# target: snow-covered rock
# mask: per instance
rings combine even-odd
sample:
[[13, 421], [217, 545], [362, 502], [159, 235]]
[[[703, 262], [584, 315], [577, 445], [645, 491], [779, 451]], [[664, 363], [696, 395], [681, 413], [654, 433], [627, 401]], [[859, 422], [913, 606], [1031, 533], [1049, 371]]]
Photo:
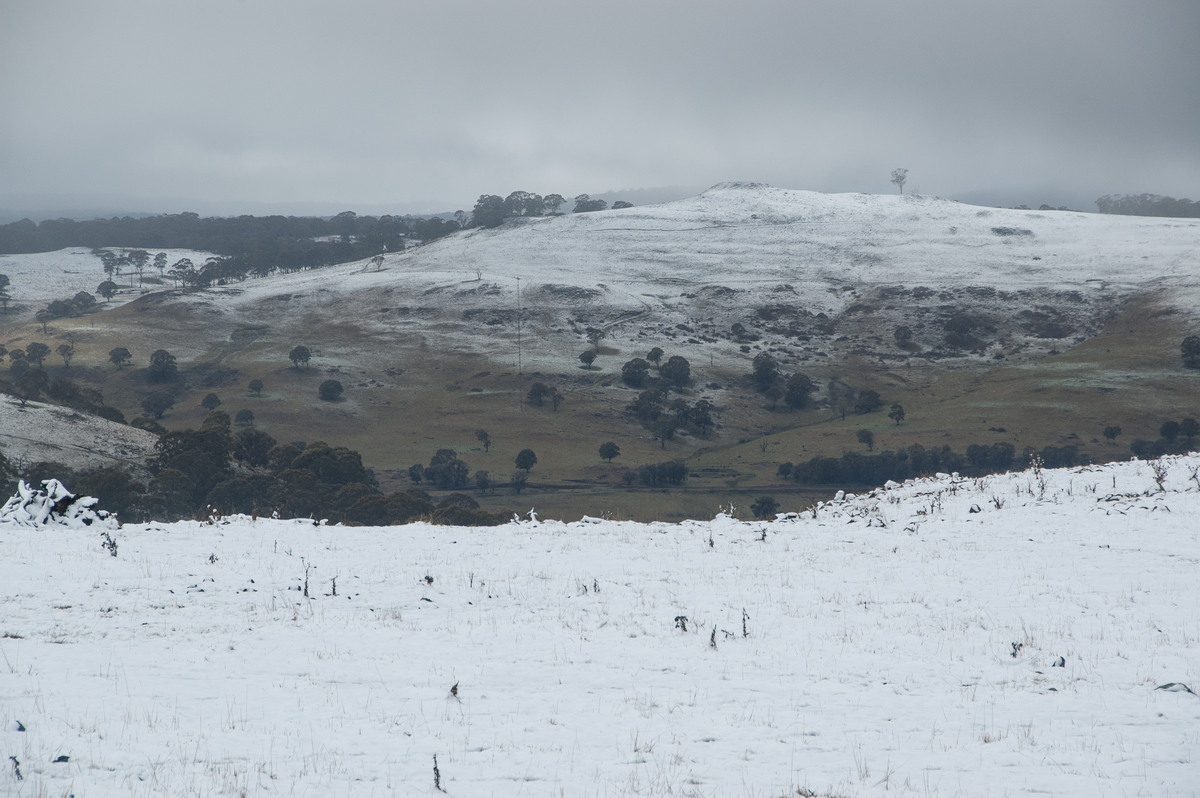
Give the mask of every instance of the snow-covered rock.
[[38, 527], [52, 524], [66, 526], [91, 526], [96, 525], [116, 527], [115, 517], [103, 510], [94, 509], [97, 499], [93, 497], [77, 497], [56, 479], [42, 481], [42, 488], [33, 488], [22, 480], [18, 484], [17, 491], [0, 509], [0, 521], [18, 525]]

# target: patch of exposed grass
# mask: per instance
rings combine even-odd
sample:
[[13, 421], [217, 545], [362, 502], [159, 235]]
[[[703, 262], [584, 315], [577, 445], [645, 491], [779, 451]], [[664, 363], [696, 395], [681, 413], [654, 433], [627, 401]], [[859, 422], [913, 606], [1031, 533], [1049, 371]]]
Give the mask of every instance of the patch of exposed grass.
[[[321, 440], [359, 450], [388, 490], [407, 486], [406, 467], [427, 461], [438, 448], [454, 448], [474, 470], [488, 470], [499, 488], [478, 498], [487, 509], [536, 507], [542, 516], [572, 518], [585, 514], [644, 520], [667, 520], [708, 515], [731, 503], [747, 508], [757, 495], [772, 494], [789, 510], [830, 492], [781, 482], [775, 475], [779, 463], [865, 450], [855, 437], [858, 429], [872, 430], [876, 452], [913, 444], [950, 446], [960, 452], [973, 443], [1011, 442], [1016, 448], [1076, 445], [1096, 459], [1125, 458], [1134, 437], [1155, 438], [1162, 420], [1200, 415], [1196, 389], [1200, 374], [1181, 368], [1177, 343], [1189, 331], [1184, 320], [1149, 298], [1128, 303], [1097, 336], [1055, 355], [1013, 365], [998, 360], [950, 367], [916, 358], [884, 365], [854, 358], [802, 368], [821, 384], [835, 374], [859, 387], [877, 390], [886, 401], [882, 412], [839, 418], [826, 409], [791, 412], [766, 409], [767, 401], [748, 387], [743, 373], [693, 363], [697, 385], [686, 398], [708, 396], [722, 408], [719, 433], [708, 440], [682, 435], [663, 446], [621, 411], [637, 394], [618, 380], [623, 354], [600, 358], [596, 372], [571, 367], [555, 374], [517, 373], [514, 363], [497, 363], [467, 351], [436, 352], [419, 332], [387, 339], [352, 321], [324, 322], [313, 313], [285, 328], [269, 317], [253, 325], [223, 318], [211, 305], [190, 305], [163, 296], [85, 317], [55, 321], [46, 335], [30, 324], [10, 331], [8, 339], [58, 341], [70, 333], [76, 338], [76, 354], [69, 371], [47, 360], [47, 368], [98, 389], [130, 418], [140, 414], [140, 400], [151, 389], [143, 369], [151, 350], [164, 347], [179, 357], [182, 379], [172, 386], [177, 404], [161, 421], [171, 430], [198, 426], [206, 414], [199, 401], [210, 390], [222, 398], [224, 411], [253, 410], [257, 426], [281, 441]], [[625, 486], [622, 469], [670, 459], [685, 459], [694, 474], [685, 487], [664, 491]], [[517, 451], [531, 447], [539, 456], [526, 491], [515, 496], [507, 485]], [[528, 406], [523, 399], [535, 379], [555, 385], [566, 399], [558, 410]], [[337, 378], [346, 388], [342, 401], [325, 403], [316, 396], [319, 383]], [[119, 371], [106, 361], [108, 350], [121, 344], [134, 352], [135, 365]], [[285, 355], [301, 341], [314, 350], [308, 369], [295, 369]], [[600, 459], [597, 448], [609, 439], [619, 444], [622, 453], [611, 466]], [[898, 427], [885, 414], [892, 401], [908, 411]], [[1101, 439], [1102, 428], [1118, 424], [1124, 432], [1115, 444]], [[494, 445], [485, 453], [474, 435], [479, 428], [488, 429]], [[256, 377], [264, 382], [263, 396], [252, 396], [246, 385]], [[687, 346], [663, 344], [673, 353], [688, 355]], [[718, 382], [719, 391], [700, 388]]]

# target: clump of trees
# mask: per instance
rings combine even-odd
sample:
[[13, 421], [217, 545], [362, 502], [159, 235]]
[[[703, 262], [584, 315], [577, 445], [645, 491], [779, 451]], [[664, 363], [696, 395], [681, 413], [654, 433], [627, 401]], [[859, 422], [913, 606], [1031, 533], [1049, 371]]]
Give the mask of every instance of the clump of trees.
[[[689, 472], [685, 464], [680, 461], [674, 460], [653, 464], [648, 464], [640, 466], [634, 471], [629, 472], [631, 476], [643, 485], [656, 488], [682, 485], [686, 482]], [[627, 483], [633, 480], [627, 478]]]
[[1111, 194], [1100, 197], [1095, 201], [1100, 213], [1112, 214], [1165, 217], [1200, 218], [1200, 201], [1193, 201], [1185, 198], [1177, 199], [1167, 196], [1144, 193], [1139, 195], [1125, 194]]
[[778, 360], [768, 352], [760, 352], [753, 360], [749, 378], [754, 387], [771, 401], [772, 408], [781, 400], [791, 409], [803, 409], [812, 406], [812, 396], [817, 390], [817, 384], [806, 374], [798, 372], [785, 377]]
[[[51, 251], [70, 246], [90, 246], [101, 261], [107, 279], [112, 285], [124, 270], [141, 274], [151, 266], [159, 272], [159, 278], [168, 277], [186, 286], [203, 286], [265, 276], [275, 271], [290, 272], [369, 258], [384, 252], [404, 251], [408, 240], [429, 241], [461, 230], [466, 217], [451, 219], [405, 215], [361, 216], [351, 211], [345, 211], [331, 218], [285, 216], [206, 218], [190, 213], [138, 218], [129, 217], [78, 221], [68, 219], [46, 220], [36, 224], [28, 219], [0, 226], [0, 253], [22, 253]], [[180, 259], [168, 267], [168, 256], [161, 251], [151, 260], [144, 247], [194, 249], [216, 254], [199, 266], [188, 259]], [[138, 247], [113, 251], [120, 245]]]
[[665, 442], [674, 438], [677, 431], [682, 429], [702, 437], [708, 437], [716, 426], [714, 414], [719, 410], [711, 401], [703, 397], [691, 403], [681, 397], [671, 399], [668, 391], [660, 387], [643, 390], [635, 400], [626, 407], [626, 412], [635, 418], [645, 428], [651, 431], [660, 443], [660, 448], [665, 448]]
[[[64, 480], [72, 490], [98, 497], [102, 508], [118, 513], [125, 520], [204, 518], [211, 513], [276, 514], [280, 517], [311, 517], [349, 524], [393, 525], [422, 519], [437, 523], [492, 525], [506, 522], [510, 513], [485, 513], [471, 498], [453, 495], [438, 503], [426, 492], [417, 488], [383, 494], [373, 473], [362, 465], [361, 456], [353, 450], [320, 442], [277, 443], [269, 434], [251, 427], [232, 432], [228, 414], [218, 410], [211, 413], [199, 430], [162, 432], [149, 465], [149, 480], [142, 480], [117, 467], [78, 472], [58, 463], [32, 463], [22, 474], [27, 479], [56, 477]], [[448, 461], [441, 451], [434, 458], [435, 464]]]
[[1036, 455], [1048, 469], [1089, 464], [1091, 459], [1075, 447], [1046, 446], [1040, 450], [1030, 447], [1025, 449], [1019, 459], [1013, 444], [1001, 442], [988, 445], [971, 444], [963, 454], [947, 446], [927, 448], [918, 444], [892, 451], [885, 451], [873, 455], [851, 452], [839, 457], [819, 456], [794, 464], [788, 461], [780, 465], [777, 472], [779, 477], [807, 484], [880, 485], [890, 480], [899, 481], [943, 472], [948, 473], [956, 472], [976, 476], [1007, 471]]
[[[830, 408], [844, 420], [848, 411], [852, 411], [858, 415], [866, 415], [877, 411], [883, 407], [884, 401], [881, 395], [873, 389], [859, 389], [836, 377], [829, 380], [826, 386], [827, 402]], [[890, 412], [889, 417], [896, 421], [896, 416]], [[901, 407], [900, 412], [900, 419], [904, 418]], [[893, 405], [893, 409], [899, 405]]]
[[[1135, 456], [1141, 459], [1152, 459], [1167, 454], [1180, 454], [1200, 449], [1200, 423], [1190, 417], [1178, 421], [1172, 420], [1164, 421], [1159, 427], [1159, 437], [1155, 440], [1135, 439], [1130, 445], [1130, 449]], [[1116, 428], [1119, 435], [1120, 430]]]
[[[125, 423], [126, 419], [119, 409], [106, 405], [102, 393], [95, 389], [79, 385], [63, 373], [51, 377], [41, 364], [49, 353], [49, 347], [34, 341], [26, 350], [16, 349], [8, 350], [0, 344], [0, 360], [7, 355], [11, 363], [7, 376], [0, 376], [0, 392], [15, 396], [23, 407], [31, 401], [42, 401], [82, 411], [119, 423]], [[29, 349], [34, 353], [31, 359], [28, 353]]]
[[51, 301], [45, 308], [35, 312], [35, 318], [45, 334], [49, 322], [59, 318], [70, 317], [76, 317], [95, 309], [97, 302], [93, 295], [85, 291], [80, 291], [68, 299], [58, 299]]
[[469, 484], [471, 472], [467, 463], [459, 459], [456, 451], [448, 448], [438, 449], [431, 459], [429, 465], [423, 469], [422, 476], [424, 480], [443, 490], [455, 490], [465, 488]]
[[[558, 209], [568, 202], [561, 194], [550, 194], [543, 196], [533, 192], [523, 191], [515, 191], [503, 198], [498, 195], [484, 194], [479, 197], [470, 215], [469, 227], [494, 228], [511, 218], [558, 215]], [[581, 213], [605, 210], [608, 206], [605, 200], [591, 198], [587, 193], [575, 196], [572, 213]], [[633, 207], [631, 203], [616, 200], [613, 205], [613, 209]]]
[[[665, 354], [661, 348], [655, 347], [643, 358], [634, 358], [626, 362], [622, 367], [622, 380], [627, 385], [634, 388], [652, 385], [661, 390], [675, 389], [681, 391], [691, 382], [692, 378], [690, 362], [684, 356], [674, 355], [662, 363], [662, 358]], [[657, 378], [651, 378], [651, 362], [657, 371]]]
[[531, 386], [527, 394], [526, 398], [529, 403], [537, 407], [543, 407], [548, 400], [556, 412], [563, 400], [562, 394], [554, 387], [541, 382], [534, 382]]

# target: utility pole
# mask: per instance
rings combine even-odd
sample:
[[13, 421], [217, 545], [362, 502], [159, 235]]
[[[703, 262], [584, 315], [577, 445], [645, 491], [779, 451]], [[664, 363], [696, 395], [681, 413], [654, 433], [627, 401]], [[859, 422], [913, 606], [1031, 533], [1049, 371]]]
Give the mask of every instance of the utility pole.
[[517, 338], [518, 360], [518, 374], [523, 376], [522, 363], [522, 324], [521, 291], [520, 276], [515, 277], [517, 284]]

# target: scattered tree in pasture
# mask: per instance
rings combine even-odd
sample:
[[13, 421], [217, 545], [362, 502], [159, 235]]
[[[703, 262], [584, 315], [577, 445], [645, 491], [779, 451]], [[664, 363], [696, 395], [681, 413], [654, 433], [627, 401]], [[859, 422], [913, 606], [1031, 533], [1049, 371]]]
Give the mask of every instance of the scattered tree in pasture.
[[547, 399], [551, 400], [556, 410], [562, 398], [557, 389], [540, 382], [533, 382], [527, 395], [527, 400], [532, 404], [539, 407], [544, 405]]
[[905, 187], [904, 186], [907, 181], [908, 169], [904, 168], [896, 168], [891, 174], [891, 182], [897, 185], [902, 195]]
[[176, 359], [168, 350], [158, 349], [152, 353], [149, 360], [148, 375], [152, 382], [167, 382], [175, 379], [178, 374], [178, 369]]
[[93, 309], [96, 304], [96, 300], [93, 295], [85, 291], [80, 291], [75, 294], [72, 300], [77, 312], [86, 312]]
[[620, 448], [615, 442], [609, 441], [602, 444], [599, 448], [599, 454], [601, 458], [611, 463], [614, 458], [620, 455]]
[[35, 364], [40, 368], [42, 367], [45, 359], [51, 352], [50, 347], [42, 342], [32, 342], [25, 348], [25, 355], [26, 359]]
[[235, 414], [234, 421], [238, 426], [253, 426], [255, 422], [255, 416], [252, 410], [246, 409], [241, 409]]
[[766, 352], [761, 352], [752, 360], [752, 378], [758, 390], [765, 391], [773, 385], [780, 377], [779, 364], [775, 357]]
[[800, 371], [790, 376], [784, 388], [783, 400], [790, 407], [794, 409], [802, 409], [809, 406], [811, 402], [811, 395], [817, 390], [817, 386], [809, 376]]
[[592, 363], [596, 360], [597, 356], [596, 351], [590, 349], [584, 351], [578, 356], [583, 365], [582, 367], [586, 369], [593, 369]]
[[288, 356], [292, 363], [294, 368], [298, 370], [302, 367], [307, 367], [311, 358], [311, 351], [307, 346], [301, 345], [296, 345], [290, 352]]
[[637, 388], [642, 387], [649, 372], [649, 363], [644, 358], [633, 358], [625, 363], [622, 367], [622, 381], [631, 387]]
[[173, 264], [167, 273], [172, 279], [173, 283], [176, 285], [182, 284], [186, 286], [191, 285], [197, 281], [197, 273], [194, 262], [190, 259], [185, 257], [178, 260]]
[[262, 379], [251, 379], [248, 385], [249, 391], [253, 393], [256, 396], [261, 396], [264, 386]]
[[215, 393], [207, 393], [202, 399], [200, 405], [205, 409], [210, 411], [214, 410], [221, 405], [222, 401]]
[[514, 462], [516, 467], [528, 473], [538, 460], [536, 455], [532, 449], [527, 448], [521, 450], [517, 455]]
[[879, 393], [873, 390], [868, 389], [858, 393], [855, 399], [854, 408], [856, 413], [862, 415], [874, 412], [882, 407], [883, 401]]
[[675, 355], [668, 358], [667, 362], [663, 364], [660, 370], [661, 376], [673, 383], [676, 387], [681, 389], [688, 384], [691, 378], [690, 365], [686, 358], [678, 355]]
[[119, 369], [123, 369], [127, 365], [132, 362], [132, 356], [128, 349], [124, 347], [116, 347], [110, 350], [108, 359]]
[[[898, 403], [893, 403], [887, 416], [894, 421], [897, 426], [904, 420], [906, 413], [902, 405]], [[1119, 435], [1119, 428], [1116, 429]]]
[[63, 358], [65, 368], [69, 369], [71, 360], [75, 352], [74, 345], [70, 341], [57, 346], [55, 351]]
[[487, 430], [481, 428], [476, 430], [475, 435], [476, 440], [478, 440], [483, 447], [486, 453], [490, 450], [490, 446], [492, 442], [491, 436]]
[[585, 330], [587, 339], [597, 353], [599, 352], [600, 345], [600, 341], [607, 337], [607, 332], [602, 329], [593, 327], [589, 327]]
[[853, 404], [857, 391], [839, 378], [834, 378], [827, 381], [826, 392], [830, 407], [844, 420], [847, 411]]
[[856, 438], [858, 442], [868, 447], [868, 451], [873, 451], [874, 441], [874, 436], [872, 431], [868, 429], [859, 429], [856, 433]]
[[344, 386], [337, 380], [329, 379], [324, 381], [320, 384], [318, 394], [320, 399], [326, 401], [336, 401], [340, 399], [344, 391]]

